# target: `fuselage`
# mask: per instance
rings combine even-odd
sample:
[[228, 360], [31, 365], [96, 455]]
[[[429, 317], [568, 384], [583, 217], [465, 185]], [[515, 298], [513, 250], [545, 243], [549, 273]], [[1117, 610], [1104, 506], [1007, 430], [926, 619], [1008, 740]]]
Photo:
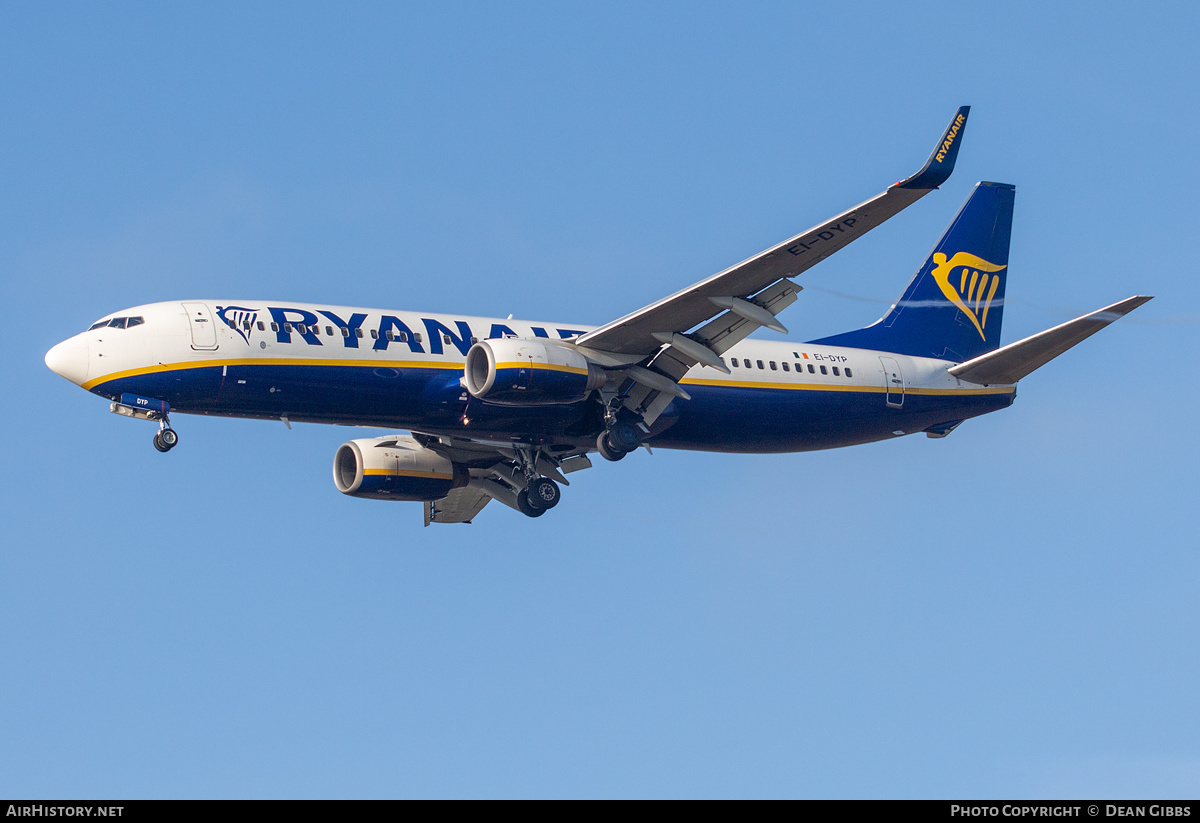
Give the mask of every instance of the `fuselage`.
[[[512, 337], [565, 341], [591, 330], [591, 326], [271, 301], [195, 301], [143, 305], [112, 314], [51, 350], [46, 359], [51, 368], [91, 392], [115, 400], [127, 393], [167, 401], [173, 412], [400, 429], [489, 441], [589, 446], [603, 427], [602, 408], [594, 401], [542, 406], [500, 406], [471, 397], [462, 382], [466, 353], [477, 340]], [[941, 435], [963, 420], [1011, 405], [1016, 387], [966, 384], [947, 372], [953, 362], [857, 348], [748, 339], [723, 354], [730, 375], [697, 365], [680, 382], [692, 399], [676, 399], [654, 423], [648, 443], [657, 447], [736, 452], [790, 452], [846, 446], [923, 431]]]

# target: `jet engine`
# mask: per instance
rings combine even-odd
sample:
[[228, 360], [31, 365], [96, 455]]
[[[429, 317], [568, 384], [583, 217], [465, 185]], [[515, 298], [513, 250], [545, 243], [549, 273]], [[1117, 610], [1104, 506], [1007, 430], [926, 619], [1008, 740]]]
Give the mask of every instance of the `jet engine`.
[[469, 480], [467, 469], [421, 445], [408, 435], [395, 435], [381, 438], [351, 440], [338, 448], [333, 464], [333, 477], [338, 490], [347, 495], [375, 499], [403, 501], [433, 501], [443, 498], [453, 489], [465, 486]]
[[605, 372], [569, 346], [557, 345], [539, 339], [502, 338], [479, 341], [467, 353], [464, 382], [471, 395], [492, 405], [531, 406], [568, 404], [584, 400], [591, 391], [605, 384]]

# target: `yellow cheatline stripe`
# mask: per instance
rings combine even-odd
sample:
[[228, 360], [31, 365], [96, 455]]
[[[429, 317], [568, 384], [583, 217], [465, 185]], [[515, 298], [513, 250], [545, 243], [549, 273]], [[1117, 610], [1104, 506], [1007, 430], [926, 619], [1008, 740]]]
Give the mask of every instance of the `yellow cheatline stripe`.
[[371, 368], [415, 368], [461, 370], [465, 367], [462, 362], [406, 361], [384, 360], [281, 358], [249, 358], [243, 359], [191, 361], [156, 365], [111, 373], [85, 382], [82, 387], [87, 390], [104, 383], [125, 378], [157, 373], [219, 367], [238, 366], [325, 366]]
[[[766, 382], [729, 381], [691, 378], [682, 380], [680, 384], [722, 387], [755, 388], [787, 390], [875, 393], [884, 393], [888, 390], [884, 387], [854, 385], [805, 383], [801, 384]], [[971, 389], [947, 389], [925, 388], [906, 386], [903, 393], [908, 394], [935, 395], [966, 395], [1011, 393], [1015, 391], [1015, 386]]]
[[501, 369], [520, 368], [529, 368], [565, 372], [582, 375], [586, 375], [588, 370], [565, 365], [554, 364], [526, 361], [513, 361], [515, 362], [496, 363], [497, 370]]
[[[191, 361], [157, 365], [115, 372], [85, 382], [82, 386], [86, 391], [110, 381], [156, 373], [231, 366], [323, 366], [369, 368], [412, 368], [454, 370], [463, 370], [464, 363], [425, 361], [417, 361], [286, 358], [245, 358], [239, 359]], [[820, 391], [879, 393], [887, 391], [884, 387], [858, 385], [732, 381], [695, 378], [684, 378], [680, 384], [725, 387]], [[939, 389], [906, 387], [903, 392], [913, 394], [946, 395], [999, 394], [1015, 392], [1015, 386], [971, 389]], [[573, 367], [537, 363], [533, 367], [582, 374], [587, 372]], [[496, 368], [527, 367], [531, 364], [518, 361], [514, 363], [499, 363]]]
[[372, 476], [388, 476], [411, 477], [433, 479], [453, 479], [453, 474], [434, 472], [408, 471], [402, 470], [376, 469], [365, 469], [363, 475]]

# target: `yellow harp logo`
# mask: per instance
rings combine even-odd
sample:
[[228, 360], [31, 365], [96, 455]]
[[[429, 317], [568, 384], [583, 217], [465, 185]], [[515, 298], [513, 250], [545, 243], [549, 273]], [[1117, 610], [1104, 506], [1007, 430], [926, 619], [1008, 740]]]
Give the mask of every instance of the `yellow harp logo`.
[[[977, 256], [959, 251], [949, 260], [943, 252], [933, 254], [934, 267], [932, 271], [933, 278], [947, 298], [971, 320], [983, 339], [986, 341], [985, 329], [990, 307], [1000, 282], [999, 274], [1006, 266], [993, 264]], [[961, 270], [957, 280], [952, 279], [955, 270]]]

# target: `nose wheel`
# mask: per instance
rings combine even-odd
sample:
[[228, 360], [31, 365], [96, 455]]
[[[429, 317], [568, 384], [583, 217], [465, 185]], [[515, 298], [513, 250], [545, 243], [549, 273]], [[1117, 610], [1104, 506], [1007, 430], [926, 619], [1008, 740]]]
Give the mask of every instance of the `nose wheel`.
[[168, 426], [164, 424], [160, 431], [154, 435], [153, 442], [155, 448], [159, 451], [164, 453], [170, 451], [177, 444], [179, 439], [177, 433]]
[[110, 403], [110, 412], [135, 419], [147, 420], [158, 423], [159, 431], [154, 435], [153, 442], [155, 448], [160, 452], [167, 452], [176, 446], [179, 439], [177, 433], [170, 427], [169, 418], [170, 405], [166, 401], [143, 397], [129, 393], [121, 394], [120, 402]]

